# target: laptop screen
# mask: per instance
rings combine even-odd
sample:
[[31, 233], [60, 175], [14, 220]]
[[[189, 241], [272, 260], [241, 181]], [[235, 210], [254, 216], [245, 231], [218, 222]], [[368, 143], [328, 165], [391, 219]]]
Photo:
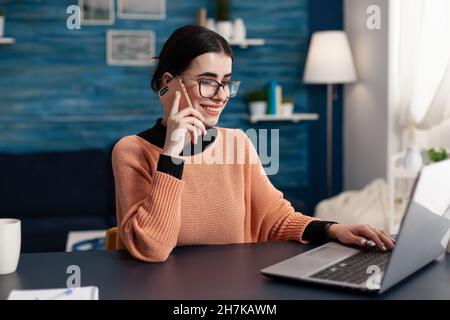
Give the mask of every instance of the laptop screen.
[[414, 193], [413, 201], [437, 215], [446, 217], [450, 219], [450, 160], [439, 162], [425, 167], [422, 171]]

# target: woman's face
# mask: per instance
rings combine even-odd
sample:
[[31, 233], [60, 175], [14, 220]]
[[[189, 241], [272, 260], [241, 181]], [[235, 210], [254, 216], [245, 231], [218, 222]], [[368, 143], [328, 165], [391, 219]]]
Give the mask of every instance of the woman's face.
[[[210, 52], [201, 55], [195, 58], [191, 63], [188, 69], [183, 72], [180, 76], [182, 77], [192, 103], [194, 109], [198, 110], [204, 117], [204, 121], [205, 126], [210, 127], [215, 126], [218, 122], [220, 116], [228, 101], [227, 95], [223, 87], [218, 90], [217, 94], [212, 97], [208, 98], [203, 97], [200, 93], [200, 84], [196, 81], [201, 80], [214, 80], [220, 83], [231, 80], [232, 64], [232, 59], [224, 53], [217, 53]], [[205, 95], [208, 90], [207, 86], [202, 85], [202, 94]]]

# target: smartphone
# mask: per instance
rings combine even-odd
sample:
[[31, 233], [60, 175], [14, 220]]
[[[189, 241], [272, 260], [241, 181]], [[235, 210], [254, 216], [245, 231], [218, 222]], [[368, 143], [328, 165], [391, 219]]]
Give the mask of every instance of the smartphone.
[[179, 110], [188, 107], [192, 107], [192, 104], [182, 79], [179, 77], [175, 77], [158, 91], [158, 95], [160, 99], [162, 105], [164, 106], [165, 110], [171, 110], [175, 96], [176, 91], [179, 91], [181, 95], [179, 105]]

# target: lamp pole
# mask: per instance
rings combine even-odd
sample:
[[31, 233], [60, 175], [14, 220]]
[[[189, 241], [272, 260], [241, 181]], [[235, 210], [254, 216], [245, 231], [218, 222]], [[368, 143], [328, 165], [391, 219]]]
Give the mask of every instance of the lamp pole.
[[326, 169], [327, 175], [327, 196], [331, 196], [333, 192], [333, 84], [327, 84], [327, 171]]

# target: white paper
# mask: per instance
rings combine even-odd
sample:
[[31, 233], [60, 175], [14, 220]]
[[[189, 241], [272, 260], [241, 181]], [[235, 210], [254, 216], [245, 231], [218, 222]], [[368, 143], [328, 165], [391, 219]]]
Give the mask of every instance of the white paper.
[[69, 288], [55, 289], [27, 290], [12, 290], [8, 296], [8, 300], [99, 300], [99, 292], [98, 287], [94, 286], [90, 286], [88, 287]]

